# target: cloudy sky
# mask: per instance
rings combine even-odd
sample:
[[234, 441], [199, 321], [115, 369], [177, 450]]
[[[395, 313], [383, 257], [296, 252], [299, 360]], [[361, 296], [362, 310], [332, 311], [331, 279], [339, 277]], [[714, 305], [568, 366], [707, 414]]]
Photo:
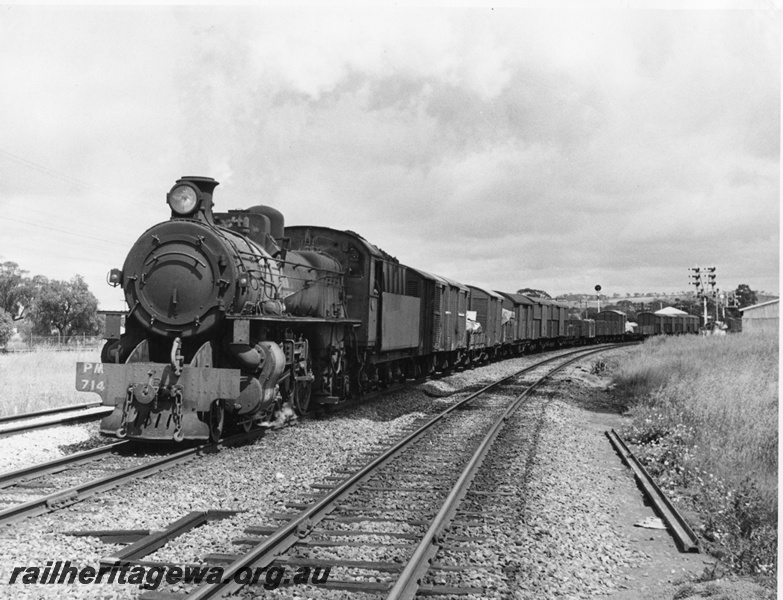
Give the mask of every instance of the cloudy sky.
[[748, 0], [743, 4], [723, 2], [720, 10], [633, 9], [633, 1], [544, 10], [524, 6], [321, 8], [178, 6], [0, 7], [0, 260], [13, 260], [30, 272], [64, 280], [81, 273], [105, 308], [121, 308], [122, 295], [104, 284], [108, 269], [122, 266], [127, 249], [146, 228], [169, 217], [164, 195], [179, 176], [194, 174], [217, 178], [216, 210], [269, 204], [284, 212], [287, 224], [314, 224], [354, 230], [405, 263], [467, 283], [509, 291], [532, 286], [552, 293], [589, 292], [599, 282], [607, 293], [687, 290], [690, 265], [716, 265], [721, 289], [746, 283], [756, 290], [779, 292], [780, 158], [780, 20], [772, 0]]

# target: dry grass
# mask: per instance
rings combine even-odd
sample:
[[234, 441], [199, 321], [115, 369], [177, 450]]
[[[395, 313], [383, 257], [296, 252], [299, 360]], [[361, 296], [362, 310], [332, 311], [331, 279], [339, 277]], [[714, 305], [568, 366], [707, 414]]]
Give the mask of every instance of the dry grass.
[[714, 549], [734, 571], [772, 576], [776, 573], [778, 466], [778, 340], [776, 336], [745, 334], [721, 337], [656, 338], [643, 344], [615, 368], [617, 390], [628, 399], [633, 424], [623, 432], [631, 442], [639, 445], [640, 455], [670, 494], [681, 495], [690, 506], [700, 512], [703, 536], [716, 544]]
[[99, 350], [88, 350], [73, 352], [59, 352], [51, 350], [39, 350], [35, 352], [0, 354], [0, 387], [3, 391], [4, 398], [0, 406], [0, 416], [24, 413], [54, 407], [100, 400], [97, 394], [77, 392], [75, 386], [76, 362], [81, 361], [100, 361]]

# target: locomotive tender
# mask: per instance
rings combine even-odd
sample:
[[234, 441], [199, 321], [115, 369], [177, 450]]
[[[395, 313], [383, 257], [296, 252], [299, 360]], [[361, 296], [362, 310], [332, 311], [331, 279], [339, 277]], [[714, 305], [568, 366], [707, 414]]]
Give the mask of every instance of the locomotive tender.
[[222, 213], [213, 211], [213, 191], [219, 182], [207, 177], [182, 177], [167, 195], [171, 218], [148, 229], [133, 245], [122, 268], [110, 271], [109, 283], [123, 288], [129, 311], [106, 313], [106, 341], [99, 363], [77, 363], [76, 388], [96, 392], [115, 410], [99, 425], [102, 434], [123, 438], [153, 440], [218, 440], [227, 426], [248, 430], [253, 424], [266, 423], [285, 405], [301, 415], [314, 404], [335, 404], [401, 380], [539, 348], [623, 338], [625, 319], [603, 318], [598, 336], [594, 321], [566, 318], [566, 307], [550, 300], [481, 289], [404, 265], [354, 232], [311, 226], [284, 227], [283, 215], [271, 207], [259, 206]]

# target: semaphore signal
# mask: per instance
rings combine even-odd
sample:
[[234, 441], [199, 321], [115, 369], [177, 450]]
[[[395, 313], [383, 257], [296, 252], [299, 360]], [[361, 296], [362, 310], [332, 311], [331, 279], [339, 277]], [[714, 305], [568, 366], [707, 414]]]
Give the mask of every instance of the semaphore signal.
[[696, 267], [689, 268], [689, 271], [693, 271], [693, 274], [689, 275], [690, 283], [696, 287], [696, 296], [703, 299], [704, 323], [707, 324], [707, 297], [710, 296], [714, 298], [716, 309], [715, 321], [719, 321], [719, 310], [722, 297], [719, 288], [717, 288], [716, 273], [716, 267]]

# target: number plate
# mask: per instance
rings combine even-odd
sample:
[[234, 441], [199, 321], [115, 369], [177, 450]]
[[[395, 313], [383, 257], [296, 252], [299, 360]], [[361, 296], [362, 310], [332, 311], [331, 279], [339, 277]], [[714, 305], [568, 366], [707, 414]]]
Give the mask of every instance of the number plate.
[[106, 377], [104, 373], [104, 365], [100, 362], [77, 362], [76, 385], [76, 389], [80, 391], [92, 391], [102, 395], [106, 388]]

